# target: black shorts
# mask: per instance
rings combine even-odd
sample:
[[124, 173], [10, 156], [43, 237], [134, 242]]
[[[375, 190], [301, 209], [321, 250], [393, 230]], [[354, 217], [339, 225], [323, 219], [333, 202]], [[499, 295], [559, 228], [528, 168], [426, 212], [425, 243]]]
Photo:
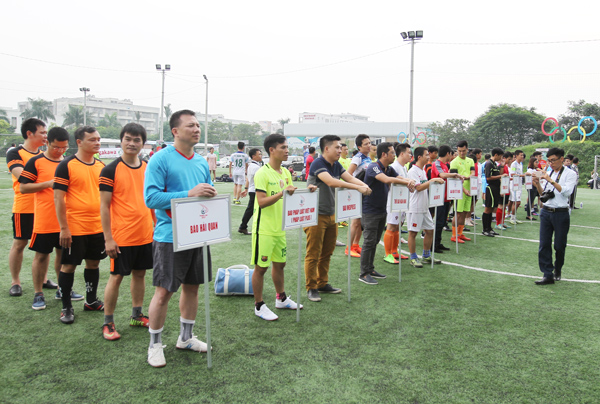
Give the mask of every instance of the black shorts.
[[69, 249], [65, 248], [62, 255], [61, 264], [70, 265], [80, 265], [84, 259], [95, 260], [101, 260], [107, 257], [103, 232], [98, 234], [77, 236], [72, 236], [72, 243]]
[[61, 250], [60, 241], [60, 233], [42, 233], [44, 234], [33, 233], [29, 247], [30, 250], [41, 253], [46, 254], [50, 254], [54, 249]]
[[[177, 252], [173, 252], [173, 244], [153, 241], [152, 248], [153, 246], [154, 267], [153, 276], [153, 286], [159, 286], [164, 288], [171, 292], [177, 292], [181, 284], [198, 285], [204, 283], [203, 260], [202, 247]], [[207, 247], [208, 253], [208, 269], [209, 283], [212, 279], [210, 248]]]
[[500, 195], [500, 190], [495, 188], [491, 188], [490, 186], [486, 187], [485, 206], [487, 208], [496, 208], [501, 200], [502, 197]]
[[126, 276], [130, 275], [132, 270], [144, 270], [151, 269], [153, 265], [152, 243], [139, 246], [131, 246], [119, 247], [120, 252], [116, 259], [111, 259], [110, 271], [111, 275], [117, 275]]
[[506, 194], [506, 195], [501, 196], [503, 201], [502, 205], [505, 206], [507, 206], [510, 200], [510, 194]]
[[31, 239], [33, 230], [34, 217], [34, 213], [13, 213], [12, 217], [13, 231], [13, 238], [16, 239], [28, 240]]

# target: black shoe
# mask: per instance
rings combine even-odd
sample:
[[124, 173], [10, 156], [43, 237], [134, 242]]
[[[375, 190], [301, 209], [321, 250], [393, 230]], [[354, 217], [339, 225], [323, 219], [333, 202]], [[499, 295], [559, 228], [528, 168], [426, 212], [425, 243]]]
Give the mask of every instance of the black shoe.
[[45, 289], [57, 289], [58, 287], [58, 285], [49, 279], [47, 281], [43, 283], [42, 287]]
[[96, 300], [95, 302], [89, 303], [85, 302], [84, 305], [84, 311], [104, 311], [104, 304], [101, 300]]
[[556, 281], [560, 281], [561, 279], [561, 269], [555, 269], [554, 274], [554, 278]]
[[308, 298], [310, 301], [317, 302], [321, 301], [321, 298], [317, 289], [309, 289], [307, 293]]
[[443, 230], [446, 231], [450, 232], [452, 231], [451, 227], [447, 226], [444, 226]]
[[470, 229], [466, 227], [465, 228], [464, 226], [463, 231], [469, 232], [472, 230]]
[[370, 275], [374, 278], [383, 279], [385, 279], [387, 276], [383, 274], [376, 272], [378, 271], [373, 270]]
[[247, 229], [243, 229], [239, 228], [238, 231], [240, 233], [244, 235], [251, 235], [251, 233], [249, 233]]
[[407, 230], [403, 230], [402, 228], [401, 233], [402, 234], [408, 234], [408, 231]]
[[538, 220], [534, 217], [530, 217], [528, 216], [527, 215], [526, 220], [530, 220], [531, 222], [531, 220], [535, 221]]
[[20, 285], [16, 284], [17, 285], [12, 285], [9, 291], [10, 296], [21, 296], [22, 294], [22, 288]]
[[436, 247], [435, 249], [434, 247], [434, 252], [437, 254], [441, 254], [445, 251], [444, 250], [438, 247]]
[[536, 285], [543, 285], [554, 284], [555, 282], [554, 278], [544, 277], [540, 280], [535, 282]]
[[451, 251], [449, 250], [451, 249], [446, 247], [442, 244], [441, 244], [436, 247], [444, 251]]
[[61, 310], [61, 312], [60, 321], [65, 324], [72, 324], [74, 321], [74, 311], [72, 307], [68, 308], [66, 308]]
[[330, 285], [331, 284], [326, 284], [326, 285], [322, 287], [317, 289], [318, 292], [325, 293], [336, 294], [341, 293], [342, 290], [339, 288], [335, 288]]
[[365, 275], [359, 276], [359, 281], [369, 285], [376, 285], [378, 284], [377, 280], [373, 279], [373, 278], [370, 273]]
[[481, 233], [485, 236], [490, 237], [495, 237], [494, 234], [493, 234], [489, 231], [484, 231]]
[[500, 235], [500, 234], [494, 231], [495, 230], [491, 230], [488, 232], [494, 236]]

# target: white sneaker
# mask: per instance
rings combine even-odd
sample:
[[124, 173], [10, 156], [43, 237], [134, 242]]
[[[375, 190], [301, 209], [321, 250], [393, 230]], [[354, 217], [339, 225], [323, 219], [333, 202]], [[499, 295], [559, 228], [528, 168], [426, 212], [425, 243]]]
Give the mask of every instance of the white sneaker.
[[[285, 301], [282, 302], [277, 299], [276, 300], [276, 308], [281, 309], [288, 309], [295, 310], [298, 308], [298, 304], [295, 302], [288, 296]], [[303, 305], [300, 305], [300, 309], [303, 309]]]
[[163, 349], [167, 346], [160, 343], [155, 343], [152, 348], [148, 348], [148, 362], [151, 366], [156, 367], [164, 367], [166, 364]]
[[207, 344], [197, 339], [197, 336], [193, 335], [191, 338], [186, 341], [181, 340], [181, 335], [179, 335], [178, 340], [176, 344], [176, 349], [183, 349], [190, 350], [198, 352], [207, 352]]
[[269, 321], [273, 321], [278, 319], [278, 316], [269, 309], [266, 305], [267, 304], [263, 304], [260, 310], [257, 310], [255, 306], [255, 315], [265, 320]]
[[513, 225], [517, 224], [517, 222], [516, 221], [511, 219], [511, 220], [508, 221], [509, 223]]
[[403, 244], [408, 244], [407, 240], [405, 240], [405, 239], [401, 237], [400, 239], [400, 243]]
[[474, 226], [473, 221], [470, 219], [465, 219], [465, 225], [468, 226]]

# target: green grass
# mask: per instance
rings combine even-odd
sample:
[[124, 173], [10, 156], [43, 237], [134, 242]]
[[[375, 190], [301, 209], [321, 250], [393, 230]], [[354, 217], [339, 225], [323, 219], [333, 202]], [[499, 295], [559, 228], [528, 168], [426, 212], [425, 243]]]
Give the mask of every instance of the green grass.
[[[253, 297], [216, 297], [210, 284], [213, 368], [207, 370], [205, 354], [175, 351], [175, 342], [179, 331], [177, 294], [170, 306], [163, 336], [167, 366], [157, 370], [146, 364], [148, 331], [125, 325], [130, 313], [129, 280], [125, 279], [114, 319], [123, 338], [112, 343], [101, 339], [102, 314], [83, 312], [81, 303], [75, 303], [76, 322], [68, 327], [59, 322], [60, 303], [47, 294], [48, 309], [38, 312], [32, 311], [31, 252], [26, 252], [22, 275], [24, 297], [8, 297], [10, 278], [6, 260], [0, 264], [0, 301], [2, 356], [0, 371], [0, 402], [18, 403], [94, 402], [247, 403], [251, 402], [374, 403], [596, 403], [600, 395], [598, 358], [600, 354], [600, 315], [598, 309], [600, 284], [562, 281], [553, 286], [537, 287], [530, 278], [496, 274], [447, 265], [416, 270], [403, 262], [402, 283], [398, 283], [398, 267], [383, 263], [381, 246], [375, 268], [389, 277], [373, 287], [358, 282], [358, 260], [352, 259], [352, 301], [347, 303], [347, 268], [342, 246], [336, 249], [330, 271], [331, 284], [345, 289], [341, 295], [324, 295], [321, 303], [310, 302], [302, 295], [305, 306], [298, 324], [294, 312], [282, 312], [277, 322], [266, 322], [253, 315]], [[540, 277], [537, 262], [537, 243], [479, 236], [476, 243], [461, 244], [459, 254], [450, 251], [437, 258], [469, 266]], [[235, 232], [245, 207], [232, 206], [232, 242], [212, 246], [214, 268], [250, 262], [250, 237]], [[600, 281], [596, 258], [600, 250], [568, 247], [564, 278]], [[573, 212], [571, 224], [600, 227], [600, 194], [580, 188], [577, 201], [584, 201], [584, 209]], [[296, 298], [298, 231], [289, 232], [286, 290]], [[10, 223], [11, 191], [1, 191], [0, 205], [6, 213], [0, 225], [0, 239], [7, 254], [12, 238]], [[599, 229], [571, 227], [568, 244], [598, 247]], [[504, 233], [511, 237], [536, 240], [540, 225], [526, 223]], [[203, 289], [195, 332], [204, 340]], [[265, 286], [265, 300], [272, 305], [275, 289], [267, 276]], [[84, 292], [83, 274], [79, 268], [75, 277], [75, 291]], [[101, 290], [106, 285], [108, 266], [106, 259], [101, 265]], [[153, 291], [149, 275], [144, 308], [148, 307]], [[219, 193], [231, 192], [231, 183], [216, 185]], [[340, 229], [339, 240], [346, 240], [346, 229]], [[444, 242], [449, 245], [449, 233], [444, 233]]]

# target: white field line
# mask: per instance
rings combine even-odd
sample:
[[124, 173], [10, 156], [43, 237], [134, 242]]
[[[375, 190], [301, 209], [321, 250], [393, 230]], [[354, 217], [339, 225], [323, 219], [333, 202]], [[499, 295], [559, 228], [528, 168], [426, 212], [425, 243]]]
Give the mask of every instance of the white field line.
[[[506, 236], [501, 236], [499, 235], [494, 237], [498, 238], [502, 238], [516, 240], [522, 241], [526, 241], [539, 244], [539, 240], [535, 240], [519, 238]], [[570, 244], [566, 245], [570, 247], [581, 248], [597, 250], [600, 250], [600, 247], [583, 246]], [[473, 234], [473, 232], [467, 232], [467, 234]]]

